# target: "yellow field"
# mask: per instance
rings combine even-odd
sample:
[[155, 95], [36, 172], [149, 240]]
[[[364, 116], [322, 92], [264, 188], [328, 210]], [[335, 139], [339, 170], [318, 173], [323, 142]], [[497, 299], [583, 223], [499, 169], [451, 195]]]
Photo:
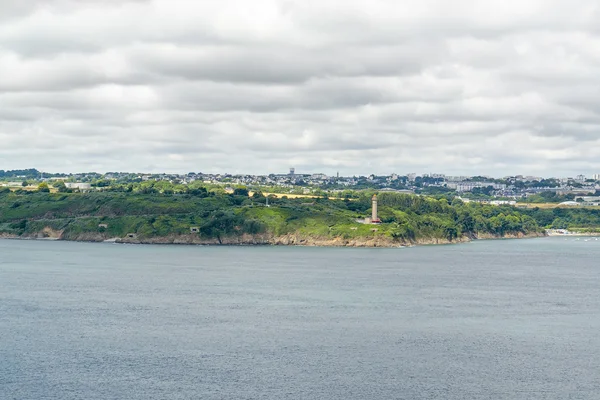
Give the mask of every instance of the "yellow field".
[[[277, 193], [263, 192], [264, 197], [265, 196], [274, 196], [278, 198], [286, 197], [291, 199], [302, 198], [314, 199], [315, 198], [321, 198], [321, 196], [313, 195], [297, 194], [281, 193]], [[339, 198], [333, 197], [329, 197], [330, 200], [339, 200]], [[233, 193], [233, 190], [226, 190], [226, 192], [230, 194]], [[249, 191], [249, 196], [252, 196], [255, 192]]]
[[[291, 199], [302, 198], [321, 198], [321, 196], [312, 195], [296, 194], [288, 194], [274, 193], [270, 193], [264, 192], [263, 195], [266, 196], [270, 196], [272, 195], [278, 198], [286, 197]], [[330, 200], [334, 200], [339, 198], [332, 197], [329, 197]], [[249, 195], [252, 196], [254, 192], [249, 192]]]
[[[18, 189], [29, 191], [36, 191], [38, 190], [37, 186], [28, 186], [24, 187], [10, 187], [8, 188], [12, 191], [20, 190]], [[49, 188], [51, 193], [56, 193], [59, 191], [55, 188], [50, 186]]]
[[271, 193], [263, 193], [263, 195], [268, 196], [272, 195], [281, 198], [285, 196], [289, 198], [319, 198], [320, 196], [313, 195], [295, 194], [289, 194]]

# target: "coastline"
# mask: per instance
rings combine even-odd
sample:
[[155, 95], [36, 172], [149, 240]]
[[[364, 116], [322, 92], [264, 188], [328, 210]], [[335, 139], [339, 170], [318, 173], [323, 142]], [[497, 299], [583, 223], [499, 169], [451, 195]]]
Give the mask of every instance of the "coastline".
[[560, 231], [556, 230], [550, 230], [550, 229], [546, 231], [547, 236], [554, 237], [596, 237], [600, 236], [600, 232], [588, 232], [572, 231], [564, 230]]
[[45, 229], [35, 235], [23, 236], [0, 233], [0, 239], [27, 240], [62, 241], [96, 243], [139, 244], [222, 246], [292, 246], [315, 247], [343, 247], [366, 248], [398, 248], [422, 246], [460, 244], [480, 240], [503, 240], [536, 238], [552, 236], [545, 233], [517, 234], [510, 234], [502, 236], [497, 236], [486, 234], [481, 234], [473, 237], [463, 236], [454, 240], [449, 240], [441, 238], [422, 238], [410, 241], [399, 241], [385, 236], [381, 236], [347, 239], [339, 237], [332, 238], [294, 234], [275, 236], [265, 234], [259, 235], [248, 235], [211, 239], [205, 239], [195, 235], [174, 235], [146, 238], [107, 238], [102, 235], [93, 233], [79, 235], [75, 237], [64, 237], [62, 232]]

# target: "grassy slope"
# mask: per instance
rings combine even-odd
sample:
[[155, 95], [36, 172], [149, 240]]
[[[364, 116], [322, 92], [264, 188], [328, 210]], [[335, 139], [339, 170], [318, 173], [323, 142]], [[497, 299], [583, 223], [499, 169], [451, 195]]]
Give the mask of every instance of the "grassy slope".
[[[245, 233], [265, 233], [276, 236], [291, 234], [319, 237], [352, 239], [382, 236], [403, 241], [413, 241], [426, 238], [455, 239], [478, 232], [502, 235], [513, 232], [528, 233], [540, 231], [533, 218], [524, 215], [512, 208], [467, 205], [449, 206], [447, 201], [413, 196], [382, 197], [380, 215], [385, 223], [377, 226], [358, 224], [355, 218], [368, 216], [370, 203], [367, 197], [351, 202], [315, 199], [308, 205], [305, 199], [273, 199], [269, 208], [264, 206], [264, 200], [237, 196], [219, 195], [201, 198], [187, 195], [150, 195], [105, 192], [84, 194], [36, 193], [32, 194], [0, 193], [0, 232], [18, 235], [33, 235], [47, 227], [64, 232], [63, 237], [67, 239], [79, 238], [84, 234], [93, 234], [105, 237], [121, 237], [133, 232], [142, 237], [157, 237], [190, 234], [190, 227], [200, 227], [202, 237], [230, 236]], [[98, 224], [107, 224], [108, 228], [100, 228]]]

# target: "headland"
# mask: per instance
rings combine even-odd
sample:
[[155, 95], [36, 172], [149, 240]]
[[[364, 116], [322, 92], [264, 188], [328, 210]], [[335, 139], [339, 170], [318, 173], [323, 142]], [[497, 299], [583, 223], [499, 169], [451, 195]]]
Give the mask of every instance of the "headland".
[[546, 232], [535, 210], [520, 210], [511, 206], [495, 206], [467, 203], [442, 197], [389, 193], [378, 194], [365, 193], [354, 199], [264, 197], [258, 193], [222, 193], [203, 190], [196, 193], [176, 194], [109, 192], [74, 193], [10, 192], [0, 193], [0, 238], [11, 238], [153, 244], [339, 246], [356, 247], [397, 247], [419, 245], [460, 243], [480, 239], [520, 238], [545, 236]]

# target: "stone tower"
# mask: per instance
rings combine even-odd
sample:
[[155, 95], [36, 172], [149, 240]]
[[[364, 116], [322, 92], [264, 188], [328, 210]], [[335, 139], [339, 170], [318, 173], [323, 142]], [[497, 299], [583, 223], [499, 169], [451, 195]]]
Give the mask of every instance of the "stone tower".
[[380, 221], [378, 217], [378, 203], [377, 196], [374, 194], [372, 198], [372, 219], [371, 217], [372, 223], [380, 223]]

